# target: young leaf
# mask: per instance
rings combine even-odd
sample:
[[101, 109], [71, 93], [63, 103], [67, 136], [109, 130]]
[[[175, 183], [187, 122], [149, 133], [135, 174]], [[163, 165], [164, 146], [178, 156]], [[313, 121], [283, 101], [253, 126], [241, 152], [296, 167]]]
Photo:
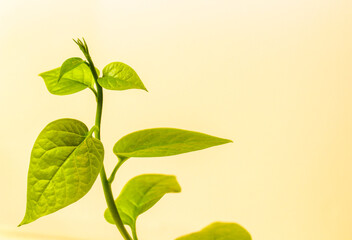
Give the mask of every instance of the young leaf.
[[28, 173], [27, 192], [27, 202], [26, 213], [24, 218], [20, 225], [29, 223], [43, 216], [50, 214], [75, 202], [81, 198], [89, 191], [97, 177], [102, 166], [104, 153], [103, 144], [97, 139], [92, 137], [85, 124], [77, 120], [71, 119], [59, 119], [47, 125], [39, 135], [34, 144], [30, 160], [30, 164]]
[[63, 75], [68, 72], [72, 70], [80, 65], [84, 63], [84, 59], [83, 61], [82, 59], [77, 57], [73, 57], [66, 60], [62, 65], [60, 70], [59, 81]]
[[[71, 70], [66, 70], [70, 68], [68, 66], [64, 66], [65, 68], [62, 72], [60, 67], [43, 73], [39, 74], [44, 80], [47, 88], [50, 93], [57, 95], [66, 95], [75, 93], [83, 90], [88, 87], [93, 88], [94, 86], [94, 78], [91, 72], [89, 67], [85, 64], [80, 64]], [[62, 73], [61, 79], [60, 77], [61, 71]], [[62, 65], [66, 65], [65, 63]]]
[[239, 225], [235, 223], [214, 222], [200, 231], [198, 232], [192, 233], [178, 238], [175, 240], [250, 240], [252, 239], [250, 234], [244, 228]]
[[175, 155], [203, 149], [231, 142], [231, 140], [220, 138], [197, 132], [171, 128], [154, 128], [152, 129], [147, 129], [134, 132], [127, 135], [120, 139], [115, 145], [113, 149], [114, 153], [119, 157], [158, 157]]
[[[140, 175], [130, 180], [125, 186], [121, 192], [119, 196], [115, 201], [118, 211], [124, 224], [129, 225], [135, 236], [136, 226], [136, 220], [138, 216], [149, 209], [157, 202], [167, 193], [176, 193], [181, 191], [181, 188], [178, 183], [175, 176], [170, 175], [152, 174], [143, 174], [145, 175]], [[110, 209], [106, 209], [104, 216], [106, 220], [110, 223], [114, 224], [114, 221], [109, 210]]]
[[118, 90], [137, 89], [141, 89], [147, 91], [147, 90], [137, 74], [131, 67], [123, 63], [119, 62], [113, 62], [104, 67], [103, 72], [103, 77], [98, 79], [98, 83], [104, 88], [111, 90]]

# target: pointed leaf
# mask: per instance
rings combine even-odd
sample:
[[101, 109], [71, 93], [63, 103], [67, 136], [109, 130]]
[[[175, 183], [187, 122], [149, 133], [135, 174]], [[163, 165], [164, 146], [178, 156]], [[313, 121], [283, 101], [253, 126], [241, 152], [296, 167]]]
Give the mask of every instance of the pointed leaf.
[[59, 81], [61, 70], [61, 68], [57, 68], [43, 73], [39, 74], [44, 80], [47, 88], [50, 93], [57, 95], [66, 95], [75, 93], [83, 90], [88, 87], [93, 88], [94, 84], [94, 78], [91, 72], [89, 67], [85, 64], [81, 64], [68, 71], [64, 71], [62, 76]]
[[205, 228], [198, 232], [192, 233], [178, 238], [175, 240], [250, 240], [252, 239], [250, 235], [246, 229], [235, 223], [233, 223], [215, 222], [206, 227]]
[[98, 82], [103, 88], [111, 90], [117, 90], [138, 89], [147, 90], [139, 77], [135, 71], [129, 66], [123, 63], [119, 62], [114, 62], [107, 65], [103, 70], [103, 77], [98, 79]]
[[104, 151], [102, 143], [97, 139], [92, 137], [85, 124], [77, 120], [71, 119], [59, 119], [47, 125], [39, 135], [34, 144], [31, 156], [28, 174], [27, 191], [27, 202], [26, 213], [24, 218], [20, 225], [29, 223], [43, 216], [50, 214], [75, 202], [81, 198], [89, 191], [97, 177], [102, 166]]
[[231, 140], [220, 138], [197, 132], [171, 128], [154, 128], [152, 129], [147, 129], [134, 132], [123, 137], [115, 145], [113, 151], [119, 157], [158, 157], [175, 155], [203, 149], [231, 142]]
[[[181, 188], [178, 183], [175, 176], [170, 175], [152, 174], [143, 174], [145, 175], [140, 175], [130, 180], [125, 186], [121, 192], [119, 196], [115, 201], [118, 211], [124, 224], [129, 225], [135, 233], [135, 226], [137, 217], [141, 214], [149, 209], [157, 202], [167, 193], [173, 193], [180, 192]], [[110, 223], [114, 224], [114, 222], [109, 209], [106, 209], [104, 216], [106, 220]]]
[[63, 75], [68, 72], [72, 70], [77, 67], [83, 63], [84, 63], [84, 59], [83, 61], [82, 59], [77, 57], [73, 57], [66, 60], [62, 65], [60, 70], [59, 81]]

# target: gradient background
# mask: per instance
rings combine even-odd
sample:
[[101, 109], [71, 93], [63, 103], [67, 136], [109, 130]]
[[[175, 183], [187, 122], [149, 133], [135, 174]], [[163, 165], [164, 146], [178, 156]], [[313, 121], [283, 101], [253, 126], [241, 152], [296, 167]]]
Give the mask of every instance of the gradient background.
[[26, 179], [31, 148], [38, 134], [47, 123], [62, 117], [78, 118], [92, 127], [95, 113], [95, 99], [89, 90], [65, 97], [50, 95], [38, 74], [59, 66], [67, 58], [82, 55], [71, 39], [84, 36], [87, 41], [97, 67], [101, 69], [111, 61], [121, 61], [133, 66], [150, 92], [135, 90], [119, 92], [105, 91], [102, 138], [106, 151], [105, 163], [109, 173], [117, 160], [110, 149], [120, 137], [132, 131], [154, 127], [174, 127], [199, 131], [234, 140], [233, 144], [173, 157], [149, 159], [130, 159], [121, 169], [113, 188], [116, 194], [131, 177], [144, 173], [163, 173], [176, 175], [182, 187], [182, 194], [168, 194], [152, 209], [140, 216], [137, 226], [141, 240], [166, 240], [201, 229], [215, 220], [237, 222], [246, 227], [256, 240], [311, 240], [352, 239], [352, 57], [352, 0], [269, 0], [227, 1], [223, 0], [133, 1], [26, 1], [0, 1], [1, 130], [0, 147], [0, 239], [11, 239], [18, 235], [25, 239], [65, 239], [106, 240], [121, 239], [113, 225], [105, 223], [103, 215], [106, 206], [99, 178], [88, 195], [78, 202], [60, 211], [20, 228], [15, 228], [24, 215], [26, 196]]

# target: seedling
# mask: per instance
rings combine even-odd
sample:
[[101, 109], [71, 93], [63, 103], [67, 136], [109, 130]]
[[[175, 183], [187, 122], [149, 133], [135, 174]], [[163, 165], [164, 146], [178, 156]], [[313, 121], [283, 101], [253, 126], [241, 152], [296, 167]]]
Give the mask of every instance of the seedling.
[[[110, 178], [107, 176], [103, 161], [104, 157], [104, 149], [100, 137], [101, 122], [103, 101], [103, 89], [118, 90], [138, 89], [148, 91], [135, 71], [126, 64], [119, 62], [110, 63], [103, 69], [101, 78], [98, 70], [94, 65], [85, 40], [74, 40], [85, 56], [86, 60], [76, 57], [67, 59], [60, 67], [40, 74], [44, 81], [49, 92], [56, 95], [69, 95], [88, 88], [94, 93], [97, 103], [95, 125], [89, 128], [81, 121], [67, 118], [54, 121], [50, 123], [41, 131], [34, 144], [31, 154], [27, 185], [27, 202], [25, 215], [19, 226], [30, 223], [41, 217], [55, 212], [77, 201], [88, 193], [99, 174], [100, 176], [107, 205], [104, 215], [107, 222], [115, 225], [125, 240], [137, 240], [136, 221], [138, 216], [149, 209], [167, 193], [176, 193], [182, 191], [175, 176], [159, 174], [146, 174], [135, 177], [128, 182], [115, 200], [113, 196], [111, 185], [120, 166], [131, 158], [165, 157], [199, 150], [231, 142], [231, 140], [220, 138], [197, 132], [173, 128], [155, 128], [136, 131], [125, 136], [116, 142], [113, 151], [117, 158], [116, 166], [111, 172]], [[216, 222], [198, 232], [183, 236], [176, 240], [212, 240], [216, 239], [229, 240], [251, 240], [250, 234], [238, 224]], [[126, 230], [126, 226], [130, 226], [131, 232]]]

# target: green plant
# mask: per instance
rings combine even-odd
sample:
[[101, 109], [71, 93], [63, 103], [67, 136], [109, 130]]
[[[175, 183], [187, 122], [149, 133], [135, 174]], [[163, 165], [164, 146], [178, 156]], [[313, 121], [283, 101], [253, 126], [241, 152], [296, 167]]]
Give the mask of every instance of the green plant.
[[[125, 185], [118, 198], [114, 200], [111, 185], [120, 166], [131, 157], [160, 157], [181, 154], [231, 142], [230, 140], [216, 137], [197, 132], [171, 128], [160, 128], [148, 129], [134, 132], [123, 137], [115, 144], [113, 151], [117, 157], [117, 163], [108, 179], [103, 162], [104, 156], [104, 149], [100, 138], [100, 134], [103, 100], [103, 88], [113, 90], [141, 89], [147, 91], [144, 85], [134, 70], [126, 64], [119, 62], [110, 63], [103, 70], [102, 77], [99, 77], [99, 71], [95, 67], [91, 58], [86, 42], [78, 39], [76, 43], [84, 54], [86, 61], [76, 57], [67, 59], [61, 67], [39, 74], [44, 80], [49, 92], [56, 95], [66, 95], [75, 93], [88, 88], [94, 93], [97, 103], [95, 125], [89, 129], [85, 124], [78, 120], [72, 119], [59, 119], [48, 124], [39, 135], [35, 142], [31, 154], [27, 186], [27, 203], [25, 216], [19, 226], [30, 223], [43, 216], [50, 214], [75, 202], [81, 198], [89, 191], [99, 174], [100, 176], [108, 208], [104, 215], [106, 220], [116, 226], [125, 240], [132, 240], [130, 233], [126, 230], [125, 224], [131, 228], [133, 239], [137, 240], [136, 225], [136, 220], [138, 216], [149, 209], [167, 193], [180, 192], [181, 189], [174, 175], [148, 174], [138, 176], [132, 179]], [[221, 239], [250, 240], [251, 237], [247, 231], [237, 224], [216, 222], [198, 232], [181, 237], [177, 240], [208, 239]]]

